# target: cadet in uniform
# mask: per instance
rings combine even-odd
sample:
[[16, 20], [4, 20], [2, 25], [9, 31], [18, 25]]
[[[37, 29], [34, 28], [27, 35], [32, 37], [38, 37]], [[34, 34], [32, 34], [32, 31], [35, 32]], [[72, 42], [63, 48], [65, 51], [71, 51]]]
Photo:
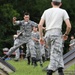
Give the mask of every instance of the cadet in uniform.
[[[40, 35], [40, 42], [43, 43], [44, 42], [42, 34], [42, 27], [45, 21], [46, 27], [46, 32], [45, 36], [47, 40], [48, 45], [51, 45], [51, 49], [50, 53], [51, 51], [50, 56], [50, 65], [49, 63], [48, 68], [47, 75], [52, 75], [54, 71], [58, 70], [59, 75], [64, 75], [63, 70], [64, 66], [63, 57], [63, 39], [66, 40], [67, 40], [68, 36], [69, 33], [71, 29], [71, 25], [68, 14], [67, 14], [66, 10], [59, 8], [61, 5], [61, 0], [52, 0], [51, 4], [52, 4], [53, 7], [46, 10], [44, 12], [41, 18], [39, 25], [38, 24]], [[65, 21], [66, 25], [66, 31], [62, 37], [62, 25], [63, 19]]]
[[[37, 27], [33, 27], [33, 29], [31, 37], [35, 45], [36, 58], [36, 62], [39, 61], [40, 62], [40, 66], [44, 66], [42, 64], [42, 55], [40, 47], [39, 38], [39, 33], [37, 29], [39, 29]], [[37, 65], [37, 64], [36, 63], [36, 65]]]
[[[6, 57], [7, 58], [8, 55], [12, 55], [10, 54], [12, 53], [18, 48], [25, 43], [30, 47], [27, 47], [31, 50], [34, 50], [32, 51], [31, 52], [31, 56], [35, 62], [36, 56], [34, 55], [36, 55], [34, 51], [35, 50], [33, 41], [31, 40], [31, 36], [32, 28], [33, 26], [37, 26], [37, 23], [34, 22], [28, 19], [30, 19], [30, 14], [26, 12], [24, 15], [24, 20], [19, 21], [21, 20], [16, 21], [16, 17], [13, 17], [13, 24], [15, 25], [19, 25], [20, 27], [20, 31], [22, 32], [22, 36], [20, 38], [19, 43], [15, 46], [11, 47], [8, 53], [3, 57], [2, 56], [3, 61]], [[34, 58], [35, 58], [35, 59], [34, 60]]]
[[75, 39], [73, 35], [72, 34], [69, 46], [70, 47], [69, 50], [73, 50], [75, 47]]

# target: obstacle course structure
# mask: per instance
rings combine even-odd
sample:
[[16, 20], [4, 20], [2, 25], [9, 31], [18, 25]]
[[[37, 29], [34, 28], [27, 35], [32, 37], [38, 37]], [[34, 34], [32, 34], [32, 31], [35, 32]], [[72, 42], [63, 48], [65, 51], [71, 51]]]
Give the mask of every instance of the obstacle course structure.
[[0, 75], [9, 75], [9, 73], [17, 71], [16, 70], [12, 65], [5, 61], [1, 59], [0, 60], [0, 72], [1, 74]]

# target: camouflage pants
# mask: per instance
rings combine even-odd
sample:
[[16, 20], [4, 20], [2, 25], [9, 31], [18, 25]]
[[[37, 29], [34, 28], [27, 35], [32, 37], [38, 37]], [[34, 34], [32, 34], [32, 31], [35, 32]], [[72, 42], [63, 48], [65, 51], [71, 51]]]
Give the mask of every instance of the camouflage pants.
[[[27, 44], [26, 57], [31, 56], [32, 57], [36, 57], [37, 59], [41, 59], [42, 55], [40, 49], [40, 45], [36, 45], [33, 40], [32, 42], [31, 40], [31, 43], [29, 44]], [[34, 49], [32, 49], [32, 43], [34, 45]], [[35, 54], [35, 55], [34, 56], [34, 54]]]
[[32, 57], [36, 57], [35, 45], [33, 41], [31, 39], [30, 42], [26, 44], [27, 49], [26, 52], [26, 57], [31, 56]]
[[22, 45], [26, 43], [28, 47], [27, 46], [28, 49], [26, 50], [30, 50], [31, 56], [32, 57], [36, 57], [35, 47], [34, 46], [34, 42], [31, 40], [32, 39], [27, 37], [25, 38], [20, 39], [17, 45], [10, 48], [7, 54], [8, 55], [10, 55], [15, 51]]
[[[47, 44], [48, 44], [48, 47], [49, 45], [51, 49], [50, 50], [50, 62], [48, 66], [48, 69], [51, 70], [55, 71], [56, 70], [60, 67], [64, 68], [63, 55], [63, 43], [62, 34], [60, 30], [58, 29], [53, 29], [55, 30], [47, 31], [45, 36]], [[55, 32], [55, 33], [54, 34], [54, 32]]]
[[45, 57], [45, 49], [44, 45], [41, 45], [40, 43], [40, 48], [42, 56], [44, 55]]
[[[15, 59], [19, 59], [20, 57], [20, 52], [18, 47], [15, 52]], [[19, 42], [18, 40], [15, 44], [14, 42], [14, 48]]]
[[19, 47], [15, 52], [15, 58], [18, 59], [20, 58], [20, 54]]

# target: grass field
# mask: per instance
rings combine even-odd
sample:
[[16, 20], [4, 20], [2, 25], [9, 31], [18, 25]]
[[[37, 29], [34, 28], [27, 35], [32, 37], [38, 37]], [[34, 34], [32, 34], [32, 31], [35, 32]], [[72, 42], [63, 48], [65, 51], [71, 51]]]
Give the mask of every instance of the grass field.
[[44, 68], [48, 65], [49, 61], [45, 62], [43, 65], [43, 67], [41, 67], [38, 61], [38, 66], [35, 67], [31, 65], [27, 65], [27, 61], [25, 60], [21, 60], [17, 62], [13, 61], [14, 60], [9, 60], [8, 62], [13, 65], [16, 69], [16, 72], [9, 74], [12, 75], [46, 75], [46, 72], [42, 71], [43, 69]]
[[[41, 67], [38, 61], [38, 65], [39, 66], [35, 67], [31, 65], [27, 65], [27, 60], [21, 60], [17, 62], [16, 62], [12, 60], [8, 60], [7, 62], [8, 62], [16, 68], [16, 72], [11, 73], [10, 75], [46, 75], [46, 72], [45, 71], [41, 71], [49, 64], [49, 61], [46, 61], [44, 64], [43, 62], [43, 67]], [[74, 70], [75, 70], [75, 65], [73, 65], [67, 69], [71, 70], [69, 71]], [[65, 75], [66, 75], [66, 74], [65, 73]], [[67, 75], [68, 75], [68, 74], [67, 73]]]

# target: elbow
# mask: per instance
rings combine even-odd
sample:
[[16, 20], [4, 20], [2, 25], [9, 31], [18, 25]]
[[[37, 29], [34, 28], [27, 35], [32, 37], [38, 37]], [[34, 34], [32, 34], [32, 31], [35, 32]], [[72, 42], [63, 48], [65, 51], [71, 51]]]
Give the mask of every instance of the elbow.
[[70, 23], [69, 27], [71, 30], [72, 27]]
[[67, 27], [71, 30], [72, 27], [71, 24]]
[[39, 24], [38, 27], [39, 28], [41, 28], [43, 26]]
[[70, 22], [67, 27], [69, 27], [67, 28], [71, 30], [72, 27]]

